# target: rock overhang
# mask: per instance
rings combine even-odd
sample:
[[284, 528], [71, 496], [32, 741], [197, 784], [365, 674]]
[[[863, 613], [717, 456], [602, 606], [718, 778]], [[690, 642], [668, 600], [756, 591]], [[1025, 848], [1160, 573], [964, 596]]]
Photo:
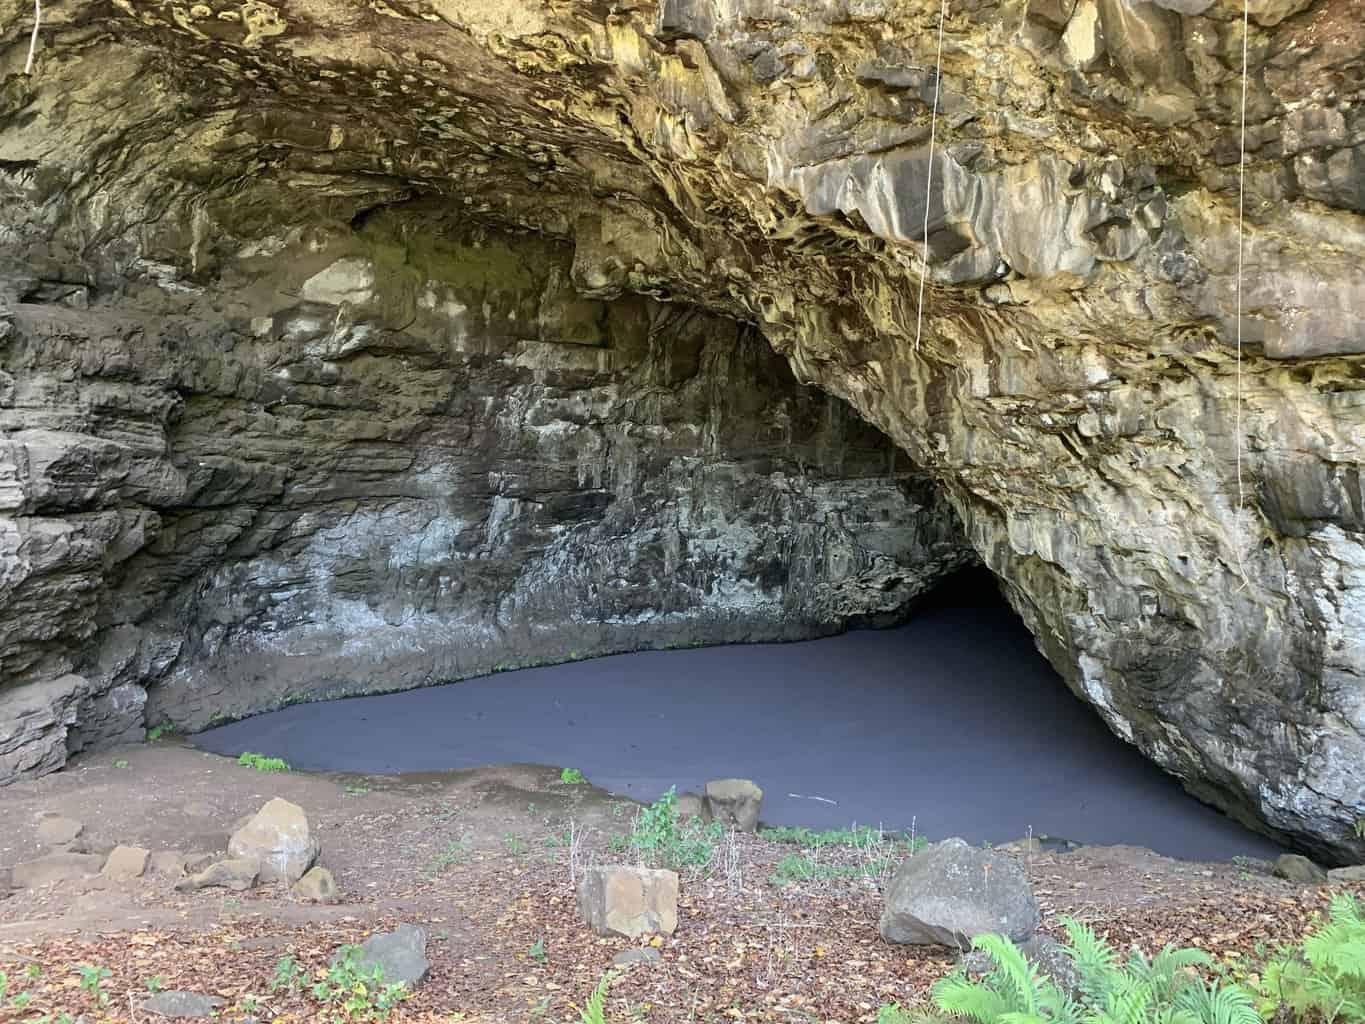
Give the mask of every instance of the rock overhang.
[[[568, 277], [579, 297], [606, 300], [632, 293], [682, 301], [757, 323], [802, 379], [843, 397], [936, 476], [979, 551], [1062, 674], [1112, 725], [1196, 790], [1258, 825], [1336, 858], [1359, 854], [1362, 654], [1350, 636], [1359, 564], [1359, 361], [1365, 342], [1362, 209], [1354, 168], [1363, 142], [1360, 20], [1347, 0], [1252, 5], [1244, 242], [1236, 220], [1241, 23], [1236, 5], [1099, 2], [950, 6], [942, 75], [929, 68], [938, 5], [871, 1], [796, 4], [670, 2], [656, 7], [390, 3], [177, 7], [129, 2], [96, 31], [89, 5], [52, 10], [34, 79], [15, 79], [1, 157], [15, 206], [6, 224], [19, 246], [23, 295], [103, 287], [194, 288], [200, 280], [250, 281], [252, 251], [434, 203], [477, 223], [563, 240], [574, 252]], [[313, 288], [352, 313], [316, 321], [322, 362], [363, 350], [368, 315], [354, 266]], [[929, 290], [921, 331], [916, 300], [926, 199], [930, 211]], [[927, 190], [929, 103], [942, 85], [932, 190]], [[97, 124], [73, 104], [104, 95], [121, 98]], [[436, 316], [446, 299], [412, 293], [414, 316]], [[18, 7], [1, 21], [16, 41], [25, 17]], [[1240, 245], [1244, 318], [1235, 322]]]

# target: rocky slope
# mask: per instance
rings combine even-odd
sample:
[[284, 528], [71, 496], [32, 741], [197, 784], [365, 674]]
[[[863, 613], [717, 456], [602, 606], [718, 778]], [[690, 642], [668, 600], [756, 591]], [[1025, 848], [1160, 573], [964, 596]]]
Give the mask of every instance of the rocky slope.
[[[924, 0], [667, 0], [639, 5], [401, 0], [173, 4], [149, 0], [47, 3], [33, 75], [21, 74], [33, 17], [21, 0], [0, 0], [5, 62], [0, 142], [8, 289], [58, 321], [86, 323], [61, 303], [119, 310], [137, 294], [206, 295], [197, 328], [253, 337], [260, 307], [245, 298], [277, 255], [291, 263], [387, 216], [431, 216], [528, 231], [572, 245], [571, 281], [580, 295], [608, 302], [636, 292], [754, 322], [800, 378], [843, 398], [930, 472], [1050, 660], [1119, 734], [1228, 811], [1332, 859], [1360, 858], [1365, 800], [1365, 499], [1358, 470], [1365, 430], [1360, 352], [1365, 352], [1365, 0], [1248, 0], [1249, 32], [1232, 0], [960, 0], [948, 3], [942, 77], [934, 76], [938, 5]], [[363, 276], [350, 264], [318, 284], [338, 313], [307, 339], [324, 363], [367, 348]], [[1244, 40], [1248, 59], [1243, 317], [1237, 318], [1239, 124]], [[89, 355], [116, 375], [157, 349], [152, 334], [135, 328]], [[420, 308], [428, 266], [410, 259], [388, 325]], [[108, 545], [136, 548], [121, 520]], [[377, 472], [381, 453], [367, 452], [354, 471]], [[929, 286], [919, 302], [921, 255], [928, 257]], [[930, 106], [942, 95], [931, 153]], [[30, 412], [6, 428], [40, 426]], [[264, 336], [290, 334], [277, 316]]]

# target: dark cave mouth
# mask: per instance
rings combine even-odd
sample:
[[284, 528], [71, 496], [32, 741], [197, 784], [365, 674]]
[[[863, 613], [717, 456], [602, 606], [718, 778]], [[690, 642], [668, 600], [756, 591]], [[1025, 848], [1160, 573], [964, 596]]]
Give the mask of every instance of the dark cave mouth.
[[193, 739], [201, 749], [232, 756], [248, 751], [281, 757], [301, 770], [369, 774], [439, 773], [501, 763], [538, 763], [575, 767], [603, 789], [641, 801], [652, 801], [669, 787], [697, 792], [708, 777], [751, 777], [765, 789], [764, 824], [822, 828], [867, 825], [939, 838], [957, 834], [974, 842], [1001, 843], [1034, 834], [1081, 844], [1129, 844], [1196, 861], [1277, 855], [1282, 849], [1187, 794], [1177, 782], [1108, 731], [1091, 709], [1075, 698], [1035, 650], [1031, 637], [1000, 596], [993, 577], [980, 568], [957, 572], [919, 600], [907, 623], [887, 630], [854, 629], [826, 639], [629, 653], [510, 672], [412, 691], [298, 705], [206, 731]]

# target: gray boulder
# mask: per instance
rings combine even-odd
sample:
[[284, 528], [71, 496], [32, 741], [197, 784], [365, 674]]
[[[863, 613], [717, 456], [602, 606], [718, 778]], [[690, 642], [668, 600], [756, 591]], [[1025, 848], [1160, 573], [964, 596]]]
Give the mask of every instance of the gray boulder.
[[316, 838], [312, 836], [306, 816], [300, 806], [279, 798], [274, 798], [232, 834], [228, 846], [229, 854], [235, 858], [255, 858], [260, 862], [260, 879], [265, 882], [281, 882], [291, 885], [302, 877], [318, 857], [320, 848]]
[[741, 831], [752, 832], [757, 831], [763, 793], [762, 789], [749, 779], [722, 779], [706, 782], [704, 793], [704, 808], [709, 819], [733, 826]]
[[1365, 865], [1356, 865], [1331, 869], [1327, 871], [1328, 880], [1332, 882], [1365, 882]]
[[967, 948], [973, 936], [1000, 932], [1018, 943], [1032, 938], [1039, 924], [1039, 910], [1030, 884], [1020, 864], [1010, 855], [975, 848], [957, 837], [934, 845], [904, 861], [887, 888], [879, 932], [886, 941], [899, 944], [934, 945]]
[[[360, 970], [368, 972], [377, 967], [381, 969], [384, 984], [402, 983], [412, 990], [420, 985], [428, 973], [429, 965], [426, 955], [426, 934], [424, 930], [412, 924], [403, 924], [391, 932], [374, 935], [359, 946], [355, 964]], [[332, 965], [340, 963], [346, 954], [339, 950], [332, 958]]]
[[1283, 854], [1275, 860], [1275, 874], [1284, 879], [1305, 884], [1317, 884], [1328, 881], [1328, 873], [1307, 857], [1295, 854]]

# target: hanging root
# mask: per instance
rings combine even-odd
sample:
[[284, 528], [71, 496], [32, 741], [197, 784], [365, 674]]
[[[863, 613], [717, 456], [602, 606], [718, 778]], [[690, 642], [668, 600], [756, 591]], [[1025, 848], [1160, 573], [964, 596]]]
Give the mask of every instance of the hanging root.
[[935, 83], [933, 104], [931, 112], [931, 127], [923, 227], [923, 247], [917, 307], [917, 319], [914, 349], [918, 351], [922, 335], [924, 294], [928, 268], [930, 203], [932, 188], [936, 134], [936, 123], [941, 87], [943, 38], [947, 7], [947, 0], [941, 0], [940, 15], [938, 27]]
[[34, 24], [31, 36], [29, 49], [24, 71], [25, 75], [31, 75], [36, 52], [36, 48], [38, 40], [42, 14], [41, 0], [34, 0]]

